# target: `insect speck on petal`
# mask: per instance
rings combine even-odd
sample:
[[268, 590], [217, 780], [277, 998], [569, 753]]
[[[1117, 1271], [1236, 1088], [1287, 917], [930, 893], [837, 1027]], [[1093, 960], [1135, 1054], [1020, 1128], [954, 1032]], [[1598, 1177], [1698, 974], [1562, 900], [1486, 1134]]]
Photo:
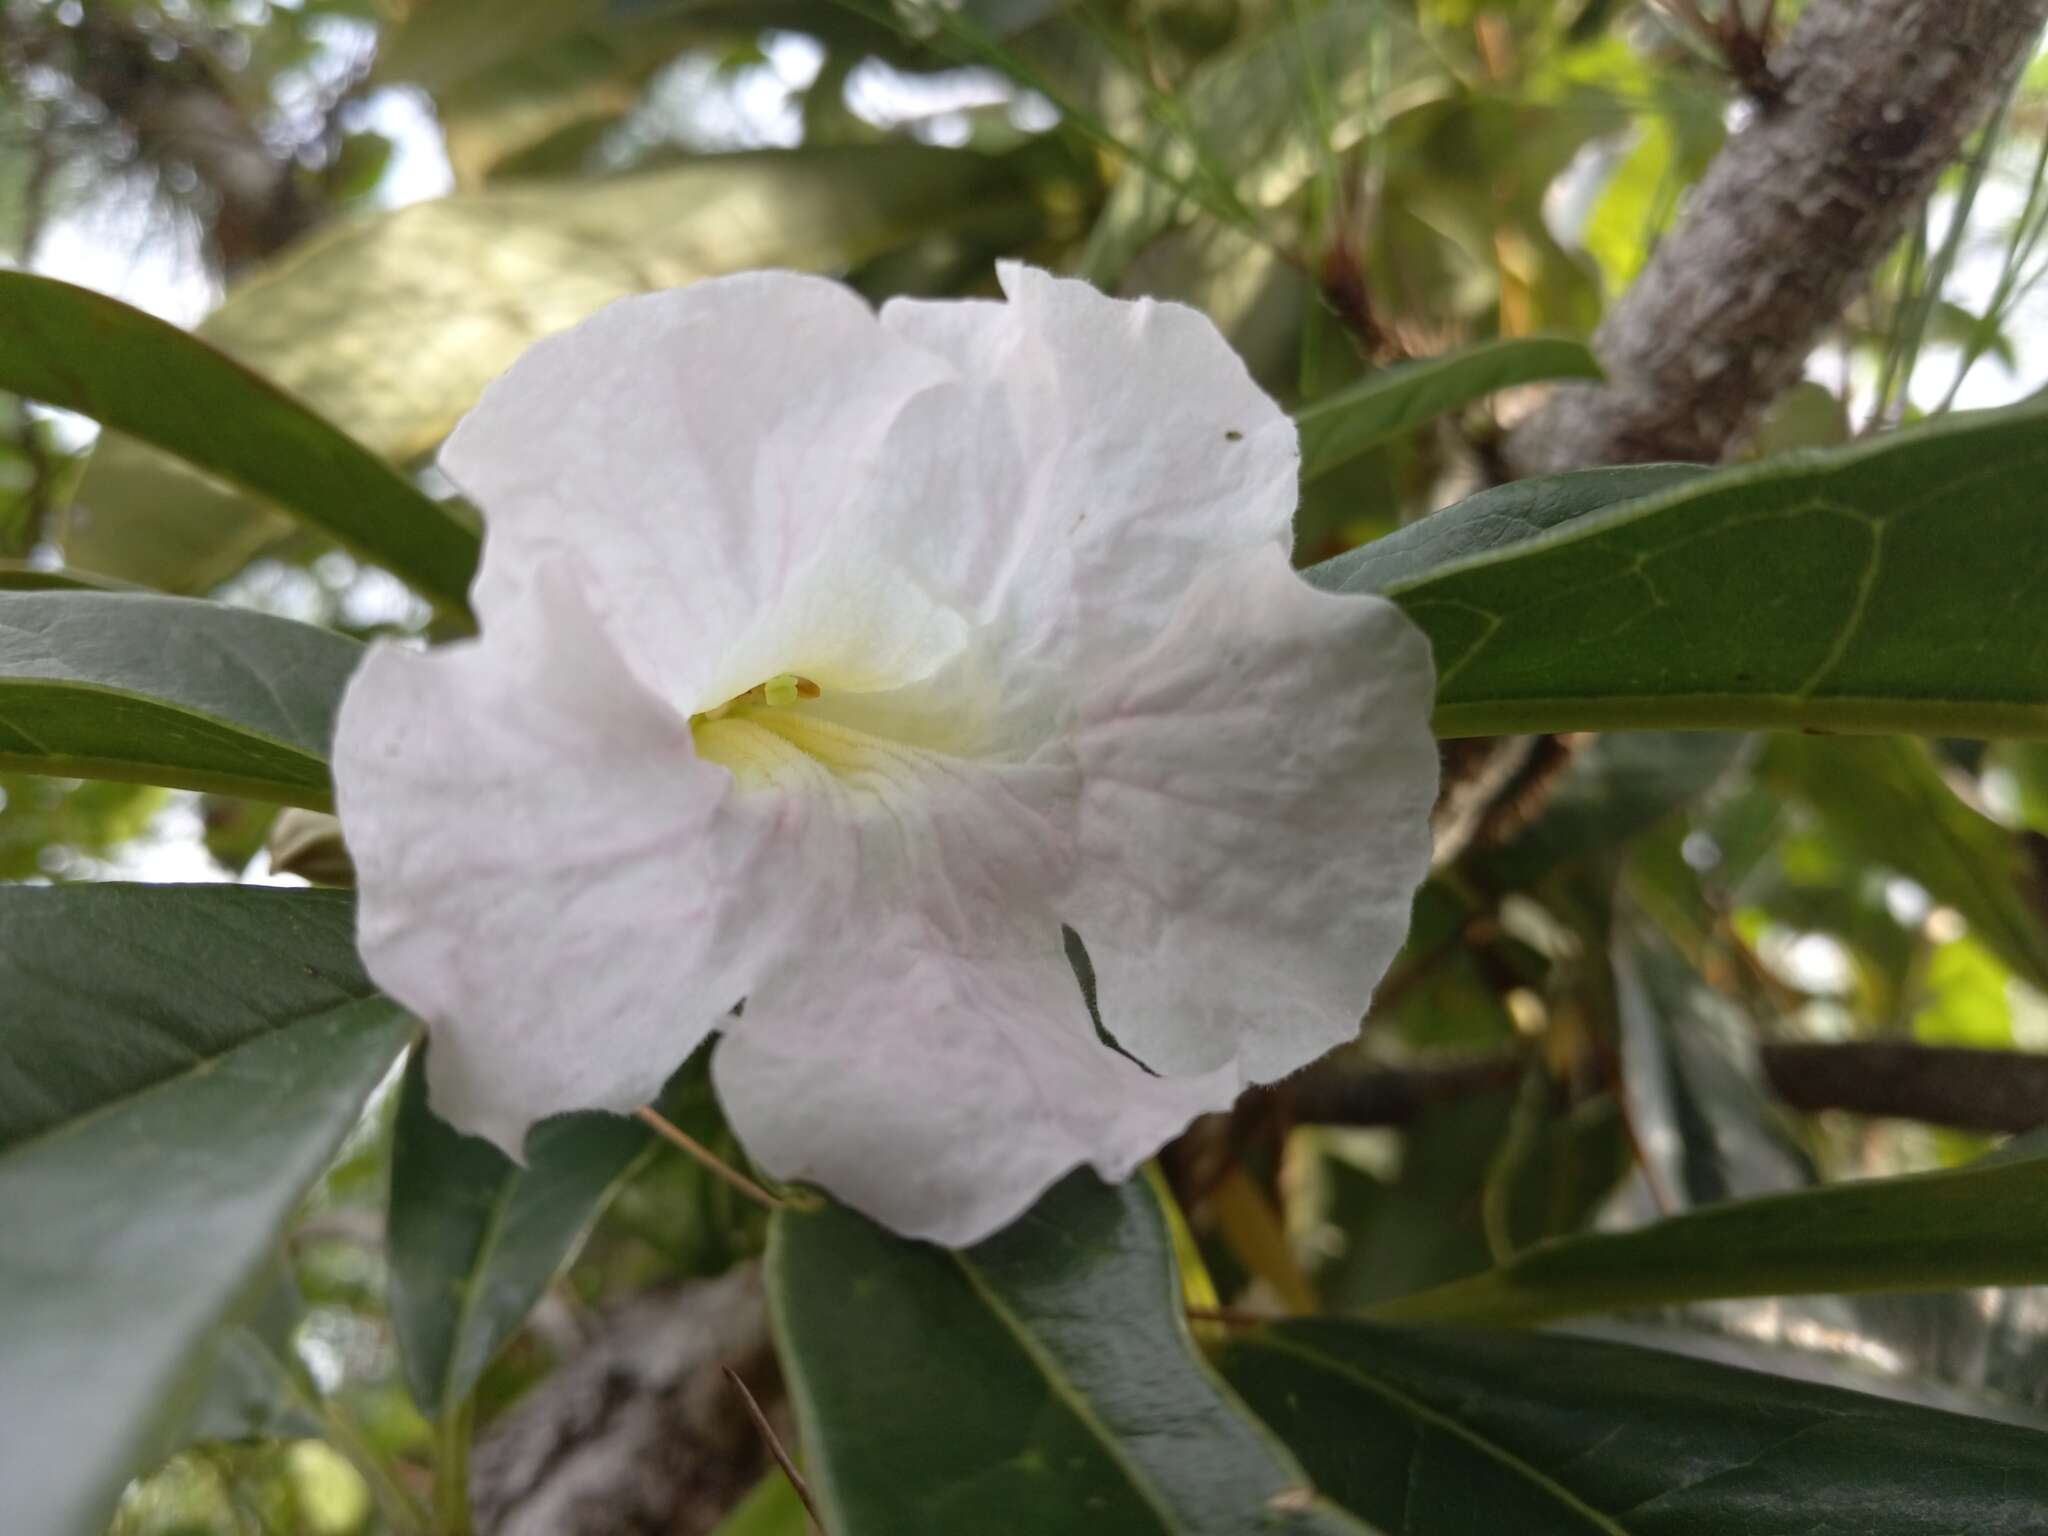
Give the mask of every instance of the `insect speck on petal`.
[[[877, 312], [840, 284], [787, 273], [743, 274], [622, 301], [528, 351], [454, 430], [440, 465], [484, 514], [486, 551], [472, 596], [481, 634], [425, 652], [377, 644], [350, 683], [336, 732], [337, 801], [358, 871], [360, 948], [377, 983], [430, 1022], [429, 1087], [439, 1114], [517, 1155], [534, 1121], [569, 1108], [635, 1109], [706, 1036], [722, 1109], [753, 1161], [779, 1180], [811, 1182], [903, 1233], [964, 1245], [1001, 1227], [1078, 1164], [1119, 1180], [1191, 1120], [1349, 1040], [1401, 938], [1428, 859], [1436, 771], [1428, 642], [1389, 601], [1311, 590], [1288, 563], [1299, 464], [1295, 430], [1205, 318], [1176, 304], [1120, 301], [1018, 264], [1001, 266], [1004, 303], [893, 300]], [[1098, 1036], [1064, 944], [1069, 927], [1085, 947], [1109, 1044]]]

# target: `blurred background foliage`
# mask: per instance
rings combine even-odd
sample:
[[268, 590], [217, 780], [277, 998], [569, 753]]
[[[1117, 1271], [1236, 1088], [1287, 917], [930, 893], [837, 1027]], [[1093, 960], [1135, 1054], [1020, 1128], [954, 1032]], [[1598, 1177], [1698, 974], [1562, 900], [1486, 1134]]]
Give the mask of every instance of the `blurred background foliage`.
[[[187, 324], [451, 496], [430, 465], [438, 439], [521, 348], [623, 294], [765, 264], [836, 273], [872, 297], [988, 293], [996, 257], [1018, 257], [1208, 311], [1277, 398], [1299, 408], [1380, 371], [1498, 337], [1585, 336], [1640, 269], [1729, 129], [1757, 107], [1740, 57], [1703, 24], [1724, 10], [1645, 0], [846, 0], [0, 0], [0, 245], [15, 262], [111, 291]], [[1651, 734], [1523, 742], [1487, 763], [1354, 1056], [1359, 1082], [1399, 1090], [1390, 1109], [1259, 1096], [1171, 1148], [1166, 1164], [1225, 1304], [1254, 1310], [1357, 1305], [1472, 1271], [1539, 1237], [1812, 1182], [1958, 1162], [2011, 1126], [1965, 1091], [1935, 1119], [1856, 1113], [1872, 1096], [1796, 1078], [1801, 1044], [1968, 1046], [1987, 1069], [2048, 1048], [2048, 749], [2038, 744]], [[429, 1429], [406, 1395], [386, 1315], [382, 1219], [394, 1091], [304, 1208], [266, 1299], [223, 1344], [219, 1389], [194, 1415], [191, 1450], [129, 1492], [122, 1536], [369, 1531], [382, 1498], [416, 1498]], [[2041, 384], [2048, 72], [2038, 61], [1744, 452], [1778, 452], [2024, 395]], [[396, 581], [140, 444], [0, 398], [0, 581], [30, 586], [61, 565], [106, 581], [204, 593], [362, 634], [424, 631], [431, 610]], [[2031, 1291], [1696, 1307], [1667, 1326], [1822, 1356], [1875, 1384], [2048, 1411], [2044, 1302]], [[337, 878], [332, 846], [274, 837], [268, 807], [122, 785], [0, 777], [0, 879]], [[720, 1271], [759, 1242], [758, 1223], [681, 1157], [651, 1151], [631, 1168], [588, 1241], [484, 1379], [485, 1422], [573, 1353], [604, 1307], [650, 1287]], [[1307, 488], [1297, 531], [1303, 563], [1335, 554], [1499, 479], [1502, 432], [1530, 407], [1523, 385], [1372, 446]], [[269, 1350], [298, 1390], [233, 1369], [238, 1350]]]

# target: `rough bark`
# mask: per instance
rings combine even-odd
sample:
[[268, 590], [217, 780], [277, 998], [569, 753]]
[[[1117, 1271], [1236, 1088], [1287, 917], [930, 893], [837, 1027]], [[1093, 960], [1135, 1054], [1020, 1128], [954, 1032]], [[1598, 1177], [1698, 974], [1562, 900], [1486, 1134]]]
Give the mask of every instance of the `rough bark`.
[[1608, 383], [1561, 388], [1510, 440], [1509, 459], [1517, 474], [1650, 460], [1718, 461], [1800, 374], [1808, 354], [1901, 235], [1928, 192], [2025, 62], [2048, 13], [2048, 0], [1812, 0], [1769, 66], [1782, 87], [1722, 149], [1639, 278], [1610, 311], [1594, 340]]
[[[1835, 1110], [1993, 1133], [2018, 1133], [2048, 1123], [2048, 1056], [1996, 1050], [1934, 1047], [1892, 1042], [1848, 1042], [1827, 1044], [1767, 1043], [1759, 1048], [1766, 1087], [1786, 1106], [1808, 1112]], [[1285, 1095], [1291, 1117], [1301, 1123], [1401, 1127], [1435, 1104], [1475, 1094], [1512, 1088], [1522, 1077], [1527, 1061], [1520, 1051], [1502, 1051], [1445, 1063], [1365, 1068], [1329, 1061], [1272, 1091]]]
[[607, 1317], [592, 1340], [504, 1416], [479, 1443], [472, 1461], [471, 1495], [476, 1527], [485, 1536], [698, 1536], [711, 1530], [770, 1464], [764, 1446], [721, 1368], [731, 1366], [767, 1401], [776, 1378], [758, 1269], [749, 1265], [714, 1280], [640, 1296]]

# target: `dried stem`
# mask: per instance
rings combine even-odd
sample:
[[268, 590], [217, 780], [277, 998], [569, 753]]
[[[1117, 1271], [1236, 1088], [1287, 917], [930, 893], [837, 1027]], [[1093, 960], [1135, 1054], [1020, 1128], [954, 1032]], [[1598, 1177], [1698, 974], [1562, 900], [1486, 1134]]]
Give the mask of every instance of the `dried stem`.
[[729, 1366], [724, 1366], [723, 1374], [740, 1395], [752, 1422], [807, 1512], [813, 1524], [823, 1531], [823, 1523], [808, 1486], [752, 1393], [741, 1376]]
[[787, 1209], [789, 1204], [735, 1168], [669, 1121], [650, 1105], [641, 1107], [635, 1114], [642, 1122], [748, 1198], [771, 1210]]

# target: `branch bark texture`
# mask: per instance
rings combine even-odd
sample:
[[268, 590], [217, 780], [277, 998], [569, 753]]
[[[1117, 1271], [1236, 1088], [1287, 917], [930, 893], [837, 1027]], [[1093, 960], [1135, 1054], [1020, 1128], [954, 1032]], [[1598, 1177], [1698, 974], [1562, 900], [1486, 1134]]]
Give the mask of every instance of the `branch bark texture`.
[[776, 1380], [759, 1271], [749, 1264], [716, 1279], [639, 1296], [603, 1320], [594, 1339], [510, 1410], [478, 1445], [471, 1467], [471, 1497], [477, 1530], [487, 1536], [700, 1536], [714, 1527], [769, 1465], [761, 1441], [723, 1370], [729, 1366], [759, 1388]]
[[2048, 0], [1811, 0], [1769, 67], [1784, 87], [1724, 146], [1635, 284], [1610, 310], [1593, 343], [1609, 377], [1604, 385], [1562, 387], [1509, 441], [1510, 464], [1523, 475], [1603, 464], [1663, 460], [1717, 461], [1742, 438], [1767, 406], [1800, 376], [1806, 357], [1902, 234], [1929, 191], [2026, 61], [2048, 14]]

